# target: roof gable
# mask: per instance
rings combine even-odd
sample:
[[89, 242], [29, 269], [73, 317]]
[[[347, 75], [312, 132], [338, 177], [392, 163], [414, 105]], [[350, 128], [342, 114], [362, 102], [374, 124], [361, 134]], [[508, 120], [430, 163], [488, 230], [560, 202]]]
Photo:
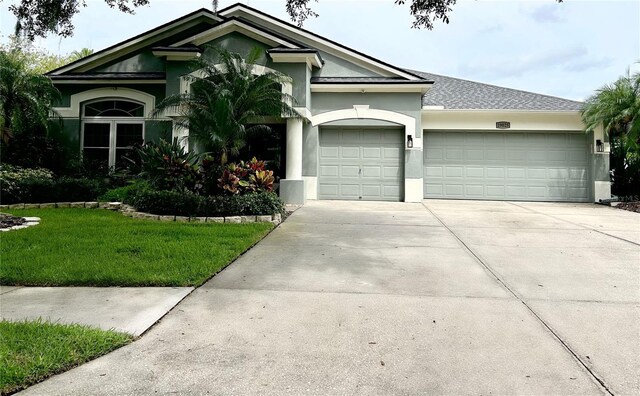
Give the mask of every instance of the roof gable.
[[252, 22], [297, 42], [307, 47], [314, 48], [327, 53], [346, 60], [353, 63], [358, 66], [372, 71], [381, 76], [388, 77], [400, 77], [412, 80], [421, 80], [421, 77], [417, 76], [411, 72], [387, 63], [362, 53], [326, 38], [269, 15], [258, 10], [243, 4], [236, 4], [219, 11], [219, 15], [226, 18], [235, 17]]
[[49, 72], [48, 75], [60, 75], [66, 73], [75, 73], [86, 72], [104, 65], [118, 60], [124, 58], [128, 55], [135, 56], [135, 54], [147, 47], [151, 46], [178, 34], [195, 28], [202, 24], [209, 25], [215, 25], [225, 20], [209, 10], [203, 8], [126, 40], [71, 63]]
[[235, 17], [231, 17], [217, 25], [207, 30], [190, 37], [183, 39], [172, 44], [171, 47], [177, 47], [189, 44], [197, 45], [201, 45], [233, 32], [241, 33], [246, 36], [274, 47], [279, 46], [287, 48], [300, 48], [300, 45], [279, 34], [275, 34], [264, 29], [260, 26], [244, 20], [239, 19]]

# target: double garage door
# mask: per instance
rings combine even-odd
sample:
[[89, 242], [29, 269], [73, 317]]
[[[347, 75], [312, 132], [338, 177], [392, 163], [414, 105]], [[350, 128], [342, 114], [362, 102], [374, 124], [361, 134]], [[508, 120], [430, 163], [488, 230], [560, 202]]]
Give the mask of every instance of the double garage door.
[[401, 129], [372, 128], [362, 129], [336, 128], [325, 127], [320, 129], [319, 170], [318, 193], [320, 199], [384, 201], [401, 201], [403, 197], [404, 134]]
[[426, 132], [424, 140], [424, 198], [433, 198], [546, 201], [587, 201], [589, 197], [588, 180], [588, 155], [586, 135], [578, 133], [456, 132]]

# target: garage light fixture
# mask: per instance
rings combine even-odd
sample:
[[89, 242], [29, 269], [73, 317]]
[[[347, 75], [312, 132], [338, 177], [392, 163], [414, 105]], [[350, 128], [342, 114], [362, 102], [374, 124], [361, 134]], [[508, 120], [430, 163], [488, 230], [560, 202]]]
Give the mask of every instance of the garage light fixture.
[[407, 135], [407, 148], [413, 148], [413, 140], [412, 135]]
[[602, 141], [603, 140], [597, 139], [596, 142], [596, 151], [599, 152], [604, 152], [604, 145]]

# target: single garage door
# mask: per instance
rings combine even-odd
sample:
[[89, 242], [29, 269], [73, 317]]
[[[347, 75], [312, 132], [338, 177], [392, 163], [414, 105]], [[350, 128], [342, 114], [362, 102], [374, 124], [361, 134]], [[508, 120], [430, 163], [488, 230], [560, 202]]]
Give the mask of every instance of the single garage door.
[[558, 201], [587, 201], [589, 196], [588, 181], [588, 163], [587, 136], [581, 133], [480, 132], [426, 132], [424, 143], [424, 198], [480, 199], [495, 200]]
[[332, 128], [326, 127], [320, 129], [319, 178], [318, 193], [320, 199], [398, 201], [402, 200], [403, 190], [403, 179], [404, 147], [403, 131], [399, 129], [364, 129]]

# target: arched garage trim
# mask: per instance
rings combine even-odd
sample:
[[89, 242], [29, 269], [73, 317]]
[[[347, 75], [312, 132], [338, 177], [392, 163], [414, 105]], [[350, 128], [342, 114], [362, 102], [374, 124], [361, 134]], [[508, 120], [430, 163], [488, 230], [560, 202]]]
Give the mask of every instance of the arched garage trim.
[[416, 147], [415, 118], [404, 114], [386, 110], [372, 109], [367, 105], [354, 105], [353, 109], [344, 109], [321, 113], [311, 117], [311, 122], [313, 126], [321, 125], [329, 122], [348, 119], [372, 119], [392, 122], [401, 125], [405, 126], [405, 135], [411, 135], [414, 139], [414, 147]]
[[[334, 121], [353, 119], [369, 119], [387, 121], [404, 126], [405, 132], [405, 143], [407, 136], [412, 135], [414, 143], [413, 149], [409, 149], [405, 148], [407, 155], [405, 158], [405, 187], [404, 196], [406, 202], [421, 202], [423, 198], [423, 190], [421, 173], [422, 161], [422, 138], [416, 138], [416, 118], [404, 114], [386, 110], [372, 109], [367, 105], [354, 105], [353, 109], [346, 109], [331, 111], [315, 115], [309, 119], [314, 127]], [[413, 166], [415, 162], [420, 168], [420, 177], [411, 177], [407, 175], [407, 165]], [[308, 197], [311, 199], [317, 199], [317, 193], [312, 197]], [[317, 180], [309, 181], [317, 184], [318, 180], [314, 177]], [[415, 155], [410, 155], [412, 151]]]

